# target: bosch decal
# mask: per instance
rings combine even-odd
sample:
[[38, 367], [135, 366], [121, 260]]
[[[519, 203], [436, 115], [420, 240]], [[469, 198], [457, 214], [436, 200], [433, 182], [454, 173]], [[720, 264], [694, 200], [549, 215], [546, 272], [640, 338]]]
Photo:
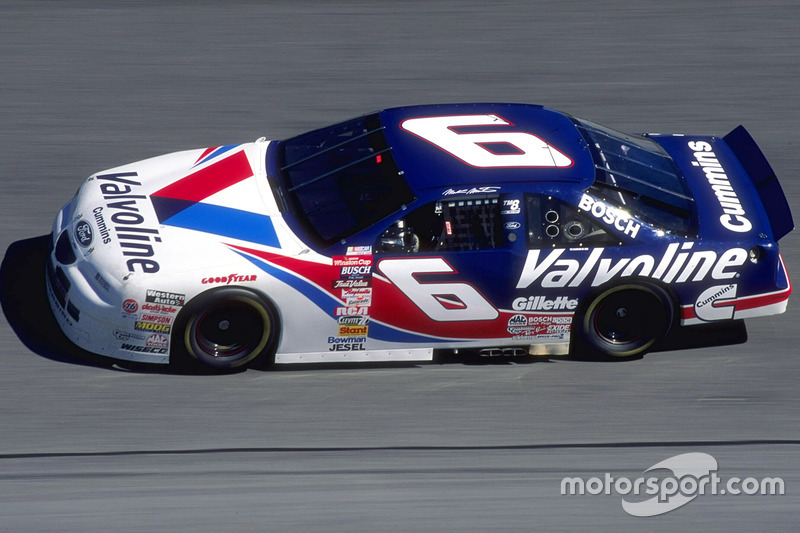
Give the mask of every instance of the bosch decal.
[[578, 207], [582, 210], [591, 213], [591, 215], [614, 227], [632, 238], [636, 237], [641, 225], [630, 218], [628, 214], [621, 210], [605, 204], [604, 202], [597, 200], [586, 194], [583, 194]]

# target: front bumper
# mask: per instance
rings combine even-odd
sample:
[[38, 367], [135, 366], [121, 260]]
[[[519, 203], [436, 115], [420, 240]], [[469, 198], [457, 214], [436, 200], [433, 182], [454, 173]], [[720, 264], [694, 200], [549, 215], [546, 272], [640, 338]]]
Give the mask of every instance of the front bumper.
[[74, 243], [72, 221], [69, 216], [72, 207], [69, 202], [59, 213], [55, 220], [46, 267], [46, 290], [53, 315], [66, 337], [77, 346], [92, 353], [117, 359], [149, 363], [165, 364], [169, 362], [169, 343], [164, 341], [164, 336], [136, 329], [139, 317], [136, 310], [125, 309], [125, 287], [116, 282], [112, 277], [98, 270], [86, 257], [83, 250]]

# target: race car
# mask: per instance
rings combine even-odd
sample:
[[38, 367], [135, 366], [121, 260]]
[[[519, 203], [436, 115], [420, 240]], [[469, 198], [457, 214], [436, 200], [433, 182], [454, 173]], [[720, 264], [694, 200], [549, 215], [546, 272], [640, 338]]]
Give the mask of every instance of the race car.
[[116, 359], [149, 363], [196, 362], [221, 371], [265, 364], [431, 360], [435, 350], [502, 355], [590, 354], [608, 358], [635, 358], [654, 348], [675, 328], [727, 322], [784, 312], [792, 289], [777, 242], [794, 228], [790, 208], [772, 168], [742, 125], [722, 137], [676, 134], [631, 135], [535, 104], [433, 104], [387, 109], [279, 141], [266, 140], [172, 153], [103, 171], [89, 177], [55, 219], [45, 282], [54, 316], [68, 339], [87, 351]]

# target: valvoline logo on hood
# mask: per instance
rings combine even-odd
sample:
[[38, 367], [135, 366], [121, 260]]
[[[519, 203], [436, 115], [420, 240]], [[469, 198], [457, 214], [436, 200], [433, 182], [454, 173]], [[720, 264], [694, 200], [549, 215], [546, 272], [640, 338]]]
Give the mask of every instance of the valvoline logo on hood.
[[[118, 168], [96, 176], [103, 203], [94, 209], [102, 213], [104, 225], [110, 228], [120, 244], [128, 272], [157, 273], [161, 268], [157, 253], [162, 241], [160, 226], [171, 226], [278, 248], [280, 244], [271, 217], [265, 214], [207, 202], [209, 198], [255, 176], [243, 144], [208, 148], [187, 161], [188, 152], [167, 155]], [[166, 183], [148, 195], [148, 190]], [[174, 168], [165, 176], [164, 168]], [[154, 211], [156, 220], [151, 219]]]

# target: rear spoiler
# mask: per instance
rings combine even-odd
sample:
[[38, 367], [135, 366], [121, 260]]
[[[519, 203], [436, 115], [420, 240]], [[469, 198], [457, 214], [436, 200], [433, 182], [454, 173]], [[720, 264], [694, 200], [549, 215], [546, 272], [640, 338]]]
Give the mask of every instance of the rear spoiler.
[[741, 125], [723, 137], [724, 141], [731, 149], [756, 187], [770, 223], [775, 242], [793, 230], [794, 225], [789, 205], [784, 193], [772, 168], [764, 155], [748, 131]]

